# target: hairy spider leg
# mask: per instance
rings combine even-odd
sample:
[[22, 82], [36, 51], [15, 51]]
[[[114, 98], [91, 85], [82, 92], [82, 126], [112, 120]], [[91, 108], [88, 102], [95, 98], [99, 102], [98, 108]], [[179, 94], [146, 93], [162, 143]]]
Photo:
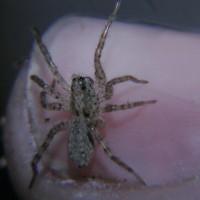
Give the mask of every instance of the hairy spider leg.
[[100, 37], [100, 39], [98, 43], [98, 45], [95, 51], [94, 61], [95, 69], [95, 76], [97, 83], [98, 81], [99, 88], [105, 89], [106, 81], [106, 76], [101, 64], [101, 56], [104, 45], [107, 37], [108, 31], [112, 23], [116, 17], [118, 11], [120, 6], [121, 1], [119, 0], [116, 4], [113, 12], [109, 18], [109, 19]]
[[149, 82], [145, 80], [140, 80], [135, 77], [131, 75], [123, 75], [125, 76], [117, 77], [112, 79], [106, 83], [105, 93], [105, 97], [106, 99], [110, 99], [112, 97], [113, 93], [113, 87], [114, 85], [128, 81], [131, 81], [137, 83], [143, 84], [147, 84]]
[[36, 41], [40, 50], [44, 57], [47, 63], [50, 70], [55, 77], [56, 81], [60, 84], [61, 84], [62, 88], [65, 90], [69, 90], [70, 88], [70, 87], [63, 77], [62, 76], [58, 70], [57, 66], [56, 66], [51, 57], [50, 53], [49, 53], [47, 48], [43, 42], [42, 41], [40, 33], [38, 29], [34, 27], [33, 30], [33, 31], [35, 38]]
[[51, 129], [50, 130], [44, 142], [39, 148], [37, 152], [34, 156], [31, 162], [31, 164], [33, 175], [29, 185], [29, 189], [31, 189], [35, 181], [35, 177], [36, 178], [38, 173], [37, 166], [38, 163], [46, 150], [56, 134], [61, 131], [68, 127], [69, 126], [69, 122], [67, 121], [64, 121], [60, 122], [60, 123], [56, 125]]

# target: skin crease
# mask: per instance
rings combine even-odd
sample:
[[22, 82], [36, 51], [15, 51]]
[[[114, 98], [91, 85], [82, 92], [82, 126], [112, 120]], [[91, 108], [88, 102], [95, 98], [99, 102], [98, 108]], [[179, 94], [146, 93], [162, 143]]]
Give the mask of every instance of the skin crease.
[[[124, 111], [101, 114], [106, 123], [104, 128], [98, 129], [103, 135], [106, 142], [115, 154], [135, 170], [143, 179], [147, 183], [147, 187], [140, 187], [133, 176], [116, 165], [105, 155], [100, 145], [96, 146], [95, 156], [88, 168], [79, 171], [69, 159], [66, 151], [67, 141], [67, 131], [60, 133], [55, 138], [38, 166], [40, 172], [32, 189], [28, 191], [28, 185], [32, 175], [30, 166], [30, 162], [36, 150], [36, 145], [40, 145], [51, 127], [67, 117], [66, 113], [44, 110], [39, 103], [39, 94], [41, 89], [29, 79], [30, 75], [36, 74], [51, 86], [53, 78], [38, 49], [32, 53], [30, 63], [25, 63], [13, 89], [7, 111], [7, 122], [5, 130], [4, 141], [10, 176], [16, 190], [22, 199], [103, 199], [129, 199], [133, 198], [137, 200], [164, 199], [198, 199], [200, 182], [198, 175], [200, 166], [199, 153], [200, 135], [199, 131], [200, 125], [199, 117], [200, 113], [200, 93], [195, 91], [199, 90], [200, 61], [199, 57], [200, 47], [200, 38], [198, 34], [187, 33], [152, 27], [114, 22], [110, 30], [103, 53], [101, 61], [107, 76], [107, 80], [124, 75], [133, 75], [139, 79], [148, 80], [149, 84], [138, 84], [129, 82], [121, 84], [115, 86], [113, 99], [109, 102], [116, 104], [127, 102], [143, 100], [159, 100], [156, 104]], [[50, 52], [63, 77], [71, 84], [71, 78], [72, 74], [94, 77], [93, 59], [96, 46], [105, 22], [101, 20], [86, 18], [71, 17], [63, 19], [54, 24], [45, 36], [44, 41]], [[76, 181], [72, 178], [79, 178], [84, 176], [101, 178], [101, 180], [93, 179]]]

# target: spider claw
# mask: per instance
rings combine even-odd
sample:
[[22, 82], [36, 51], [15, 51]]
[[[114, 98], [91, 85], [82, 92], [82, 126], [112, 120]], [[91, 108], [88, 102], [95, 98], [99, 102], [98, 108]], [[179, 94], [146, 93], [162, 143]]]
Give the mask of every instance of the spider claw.
[[[32, 173], [33, 173], [31, 180], [29, 184], [29, 188], [30, 190], [33, 186], [38, 173], [36, 164], [34, 160], [33, 160], [31, 165], [32, 169]], [[38, 156], [37, 156], [34, 158], [38, 158]]]
[[30, 190], [33, 186], [38, 173], [37, 169], [34, 167], [33, 168], [33, 175], [29, 184], [29, 188]]
[[33, 186], [35, 181], [36, 176], [33, 176], [29, 184], [29, 188], [30, 190]]

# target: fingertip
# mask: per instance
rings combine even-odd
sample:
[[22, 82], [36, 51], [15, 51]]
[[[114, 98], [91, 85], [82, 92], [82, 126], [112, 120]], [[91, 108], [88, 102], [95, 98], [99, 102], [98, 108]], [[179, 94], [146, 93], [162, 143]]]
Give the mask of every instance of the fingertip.
[[[8, 107], [7, 116], [8, 121], [6, 126], [5, 143], [10, 174], [15, 187], [23, 198], [32, 199], [66, 199], [66, 195], [70, 199], [82, 198], [83, 199], [108, 199], [123, 198], [148, 199], [150, 193], [153, 200], [158, 196], [166, 199], [175, 192], [178, 195], [184, 192], [184, 187], [192, 187], [196, 184], [199, 184], [199, 179], [191, 181], [190, 184], [183, 182], [165, 187], [141, 187], [136, 189], [132, 184], [120, 182], [111, 184], [104, 180], [90, 180], [80, 182], [70, 178], [66, 178], [66, 172], [69, 173], [69, 165], [66, 161], [66, 137], [65, 133], [55, 142], [55, 146], [49, 151], [48, 155], [41, 164], [40, 173], [30, 192], [27, 188], [32, 176], [30, 162], [36, 148], [41, 142], [54, 121], [63, 116], [57, 115], [55, 117], [49, 113], [44, 113], [39, 103], [38, 96], [40, 90], [29, 81], [30, 75], [39, 74], [51, 83], [53, 79], [47, 75], [48, 73], [43, 62], [38, 61], [38, 52], [35, 61], [33, 57], [28, 66], [23, 68], [14, 87]], [[183, 135], [178, 135], [178, 140], [174, 134], [169, 136], [173, 138], [168, 141], [169, 130], [175, 129], [179, 134], [181, 129], [176, 124], [181, 119], [185, 122], [180, 125], [187, 129], [188, 125], [192, 125], [198, 110], [197, 108], [191, 118], [183, 118], [182, 108], [177, 110], [177, 106], [183, 106], [188, 104], [170, 99], [168, 95], [163, 96], [151, 91], [157, 90], [158, 92], [159, 87], [155, 87], [156, 80], [152, 72], [152, 87], [143, 86], [148, 89], [139, 88], [144, 94], [132, 89], [128, 90], [131, 99], [136, 97], [149, 99], [159, 97], [158, 101], [162, 103], [158, 106], [146, 106], [148, 107], [132, 113], [118, 114], [115, 119], [108, 119], [106, 139], [113, 148], [123, 159], [128, 161], [135, 168], [141, 171], [142, 177], [146, 177], [148, 185], [151, 185], [169, 181], [169, 176], [164, 173], [164, 165], [169, 163], [163, 163], [163, 155], [171, 156], [177, 151], [164, 151], [169, 149], [178, 150], [174, 146], [178, 145]], [[50, 39], [46, 35], [46, 41], [51, 41], [55, 36], [56, 45], [50, 45], [51, 53], [61, 67], [62, 73], [70, 82], [71, 73], [91, 74], [93, 77], [92, 58], [99, 32], [104, 24], [100, 21], [85, 19], [74, 18], [67, 21], [68, 26], [73, 21], [71, 25], [72, 30], [66, 30], [66, 22], [58, 26], [66, 31], [54, 32], [50, 30], [51, 35]], [[116, 42], [112, 40], [107, 49], [103, 61], [109, 77], [114, 76], [123, 75], [125, 70], [130, 71], [131, 75], [136, 70], [143, 78], [147, 71], [151, 74], [148, 67], [144, 73], [140, 67], [136, 68], [113, 68], [118, 64], [119, 66], [124, 65], [135, 66], [116, 59], [110, 66], [108, 57], [113, 53], [111, 46]], [[96, 164], [90, 168], [89, 174], [100, 174], [107, 177], [118, 176], [124, 177], [124, 175], [117, 166], [111, 164], [110, 160], [102, 153], [97, 153], [98, 158]], [[115, 31], [117, 33], [124, 29], [124, 25], [120, 24]], [[181, 152], [186, 152], [182, 145], [183, 151], [178, 151], [177, 155], [182, 155]], [[165, 123], [173, 117], [174, 123]], [[80, 66], [91, 66], [91, 69], [86, 67], [79, 69]], [[89, 54], [92, 59], [85, 61]], [[151, 100], [150, 103], [156, 103], [158, 100]], [[177, 166], [177, 162], [173, 162], [173, 166]], [[124, 50], [119, 54], [125, 56], [127, 53], [122, 54]], [[89, 28], [90, 26], [96, 31], [94, 32]], [[50, 120], [44, 122], [47, 116]], [[123, 49], [122, 42], [119, 49]], [[92, 37], [87, 38], [90, 32]], [[172, 165], [168, 164], [170, 171]], [[84, 30], [84, 35], [79, 33]], [[132, 38], [133, 32], [129, 32]], [[86, 50], [84, 43], [88, 45]], [[98, 29], [94, 28], [96, 23]], [[30, 104], [32, 113], [30, 115]], [[150, 163], [154, 157], [153, 164]], [[185, 158], [183, 155], [178, 158]], [[74, 47], [78, 42], [78, 47]], [[197, 122], [195, 127], [199, 127]], [[172, 171], [173, 175], [177, 171]], [[86, 28], [83, 30], [79, 27]], [[160, 134], [154, 135], [155, 132]], [[69, 36], [68, 40], [65, 36]], [[125, 45], [125, 49], [129, 46]], [[36, 133], [38, 130], [39, 136]]]

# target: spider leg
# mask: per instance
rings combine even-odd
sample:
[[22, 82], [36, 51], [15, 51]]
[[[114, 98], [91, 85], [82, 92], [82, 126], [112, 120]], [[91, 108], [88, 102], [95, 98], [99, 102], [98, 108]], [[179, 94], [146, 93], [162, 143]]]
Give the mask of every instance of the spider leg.
[[109, 156], [111, 160], [121, 167], [123, 168], [130, 173], [132, 173], [136, 178], [142, 185], [146, 185], [146, 184], [142, 178], [130, 167], [125, 163], [119, 159], [119, 158], [114, 155], [113, 154], [111, 150], [105, 143], [102, 138], [98, 135], [96, 138], [97, 142], [100, 143], [103, 148], [103, 149], [106, 154], [107, 155]]
[[136, 107], [141, 106], [148, 104], [153, 104], [157, 102], [156, 100], [150, 100], [148, 101], [142, 101], [127, 103], [118, 105], [110, 104], [106, 104], [106, 105], [103, 109], [104, 112], [110, 112], [129, 109]]
[[66, 109], [65, 109], [63, 104], [58, 102], [47, 102], [46, 95], [47, 93], [43, 91], [40, 93], [40, 102], [43, 108], [50, 110], [54, 110], [58, 111], [61, 110], [66, 111]]
[[54, 87], [47, 85], [42, 79], [35, 75], [32, 75], [30, 76], [31, 80], [32, 80], [36, 83], [42, 88], [44, 92], [48, 94], [54, 98], [58, 100], [63, 101], [63, 98], [62, 98], [60, 93], [55, 91], [54, 88]]
[[39, 48], [45, 59], [47, 63], [49, 68], [54, 76], [55, 76], [56, 80], [60, 85], [61, 83], [62, 88], [66, 90], [70, 90], [68, 89], [70, 88], [68, 84], [59, 72], [57, 67], [53, 61], [49, 52], [48, 51], [47, 47], [45, 45], [42, 41], [41, 36], [39, 30], [38, 30], [35, 28], [33, 28], [33, 32], [34, 36]]
[[106, 80], [106, 76], [101, 64], [101, 61], [100, 61], [103, 48], [107, 37], [108, 31], [114, 19], [115, 19], [120, 6], [120, 0], [118, 0], [115, 6], [114, 10], [109, 19], [100, 37], [100, 39], [98, 43], [98, 45], [95, 51], [94, 61], [95, 69], [95, 76], [100, 88], [105, 88]]
[[148, 83], [148, 81], [144, 80], [140, 80], [133, 76], [129, 75], [125, 75], [125, 76], [114, 78], [106, 83], [106, 87], [105, 96], [106, 99], [110, 99], [112, 97], [113, 93], [113, 86], [120, 83], [128, 81], [132, 81], [132, 82], [144, 84]]
[[[58, 110], [56, 111], [63, 110], [64, 112], [63, 104], [58, 102], [47, 102], [47, 93], [44, 91], [43, 90], [40, 94], [40, 102], [43, 108], [50, 110]], [[54, 79], [51, 85], [51, 86], [54, 90], [55, 86], [56, 83]]]
[[60, 123], [56, 125], [51, 129], [46, 137], [45, 141], [43, 143], [39, 148], [37, 152], [34, 156], [31, 162], [31, 166], [33, 174], [32, 178], [29, 185], [29, 189], [31, 189], [34, 183], [38, 173], [37, 166], [38, 163], [46, 150], [50, 144], [56, 134], [67, 127], [68, 127], [69, 123], [68, 121], [63, 121], [65, 122], [60, 122]]

